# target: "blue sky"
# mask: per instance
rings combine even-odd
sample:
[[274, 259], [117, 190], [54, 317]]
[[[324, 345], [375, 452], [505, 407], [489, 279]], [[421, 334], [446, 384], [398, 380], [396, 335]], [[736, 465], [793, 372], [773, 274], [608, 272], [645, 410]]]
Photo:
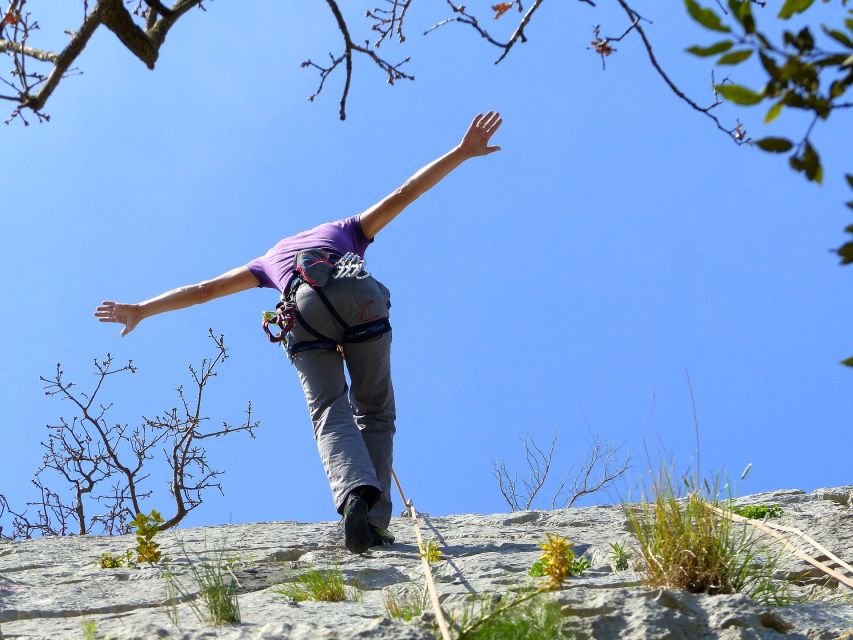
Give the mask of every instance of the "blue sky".
[[[335, 517], [298, 381], [281, 350], [269, 345], [260, 329], [260, 311], [274, 307], [276, 292], [261, 289], [145, 321], [126, 338], [91, 317], [102, 298], [133, 302], [224, 272], [263, 253], [282, 236], [363, 210], [457, 143], [474, 113], [499, 108], [506, 121], [494, 140], [503, 151], [465, 164], [383, 231], [367, 253], [369, 269], [392, 290], [393, 363], [398, 410], [395, 468], [417, 507], [432, 514], [506, 511], [492, 472], [492, 459], [524, 472], [520, 437], [530, 433], [543, 445], [559, 427], [554, 481], [586, 454], [592, 433], [623, 444], [634, 460], [629, 483], [586, 502], [618, 501], [646, 471], [644, 443], [654, 462], [663, 445], [682, 470], [696, 465], [696, 444], [688, 376], [692, 383], [699, 423], [702, 473], [720, 470], [735, 478], [750, 461], [754, 467], [741, 492], [848, 484], [853, 371], [837, 363], [853, 353], [853, 271], [840, 268], [833, 253], [850, 221], [843, 172], [850, 171], [849, 114], [837, 114], [812, 135], [826, 168], [823, 188], [789, 171], [786, 159], [736, 145], [673, 95], [653, 71], [637, 38], [625, 38], [603, 72], [599, 58], [586, 49], [597, 23], [605, 34], [620, 34], [627, 24], [618, 7], [546, 2], [527, 31], [529, 39], [495, 67], [497, 52], [459, 24], [419, 35], [446, 15], [441, 3], [413, 3], [405, 47], [382, 46], [390, 60], [410, 55], [415, 82], [387, 86], [379, 70], [357, 58], [346, 122], [337, 119], [341, 74], [331, 76], [321, 97], [308, 103], [318, 77], [298, 64], [340, 49], [340, 36], [324, 2], [287, 7], [269, 0], [245, 8], [220, 0], [183, 19], [170, 33], [155, 71], [149, 71], [101, 29], [78, 61], [85, 74], [65, 79], [48, 104], [51, 124], [3, 127], [5, 195], [2, 264], [5, 298], [0, 328], [3, 344], [4, 446], [0, 448], [0, 491], [17, 507], [35, 495], [28, 481], [38, 464], [46, 424], [74, 415], [68, 403], [45, 397], [38, 376], [51, 374], [57, 362], [83, 390], [91, 383], [91, 360], [109, 353], [140, 368], [135, 376], [111, 381], [102, 392], [114, 420], [131, 423], [173, 406], [175, 386], [189, 382], [185, 366], [211, 353], [207, 327], [225, 334], [231, 356], [210, 388], [205, 411], [213, 421], [239, 421], [249, 399], [261, 424], [255, 441], [239, 435], [210, 444], [209, 462], [223, 471], [224, 497], [211, 494], [183, 525], [279, 520], [327, 520]], [[683, 52], [687, 46], [714, 41], [677, 6], [662, 14], [653, 2], [637, 3], [660, 60], [678, 83], [701, 103], [710, 103], [710, 68]], [[806, 123], [786, 112], [770, 126], [761, 125], [763, 110], [722, 106], [718, 114], [729, 123], [739, 117], [751, 135], [799, 135]], [[32, 0], [28, 5], [43, 25], [39, 45], [59, 47], [81, 11]], [[150, 506], [170, 515], [165, 470], [152, 466]], [[348, 14], [354, 30], [368, 38], [360, 4]], [[747, 66], [734, 77], [746, 84], [755, 77]], [[819, 7], [827, 22], [843, 10]], [[488, 15], [484, 1], [468, 7]]]

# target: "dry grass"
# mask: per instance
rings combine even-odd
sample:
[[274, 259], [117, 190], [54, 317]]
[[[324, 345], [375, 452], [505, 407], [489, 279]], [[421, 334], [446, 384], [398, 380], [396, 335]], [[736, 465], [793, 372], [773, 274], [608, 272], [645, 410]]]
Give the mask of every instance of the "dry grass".
[[646, 585], [653, 587], [665, 586], [683, 589], [692, 593], [724, 594], [742, 592], [769, 604], [784, 604], [789, 598], [786, 587], [773, 581], [771, 577], [778, 560], [778, 553], [772, 552], [751, 529], [714, 513], [708, 506], [718, 507], [717, 490], [705, 483], [706, 490], [704, 494], [687, 480], [684, 495], [680, 495], [673, 487], [670, 475], [662, 471], [648, 498], [644, 496], [639, 506], [625, 505], [632, 532], [638, 541], [641, 558], [636, 567]]

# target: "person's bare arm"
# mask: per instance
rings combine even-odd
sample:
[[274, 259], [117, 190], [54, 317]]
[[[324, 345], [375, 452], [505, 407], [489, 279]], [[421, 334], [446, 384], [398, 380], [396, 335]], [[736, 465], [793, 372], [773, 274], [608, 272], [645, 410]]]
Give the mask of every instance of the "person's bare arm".
[[372, 238], [411, 203], [439, 182], [467, 159], [492, 153], [501, 149], [499, 146], [488, 146], [489, 140], [502, 123], [500, 113], [491, 111], [486, 114], [478, 114], [472, 122], [459, 145], [444, 155], [422, 168], [408, 179], [405, 183], [382, 200], [360, 214], [360, 222], [366, 238]]
[[110, 322], [124, 324], [120, 335], [124, 336], [131, 331], [144, 319], [150, 316], [191, 306], [258, 286], [259, 282], [247, 267], [243, 266], [231, 270], [215, 278], [192, 285], [180, 287], [163, 293], [155, 297], [136, 304], [129, 304], [106, 301], [96, 308], [94, 315], [102, 322]]

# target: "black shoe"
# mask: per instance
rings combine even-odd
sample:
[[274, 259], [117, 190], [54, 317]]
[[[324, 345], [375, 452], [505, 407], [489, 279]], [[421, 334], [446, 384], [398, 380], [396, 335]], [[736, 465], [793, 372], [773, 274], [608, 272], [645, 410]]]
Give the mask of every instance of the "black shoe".
[[368, 515], [369, 507], [367, 501], [352, 493], [348, 497], [344, 509], [344, 519], [345, 545], [348, 551], [355, 554], [362, 554], [372, 546], [374, 540], [373, 531], [368, 522]]
[[384, 529], [370, 525], [373, 536], [373, 542], [371, 546], [389, 546], [394, 544], [395, 539], [393, 535], [385, 529]]

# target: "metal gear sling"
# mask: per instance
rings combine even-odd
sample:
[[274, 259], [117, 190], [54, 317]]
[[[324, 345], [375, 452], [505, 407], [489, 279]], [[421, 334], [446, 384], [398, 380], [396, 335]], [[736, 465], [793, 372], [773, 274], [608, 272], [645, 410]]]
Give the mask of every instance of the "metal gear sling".
[[[272, 343], [283, 343], [290, 357], [307, 350], [316, 349], [336, 350], [344, 344], [363, 342], [389, 332], [391, 327], [388, 317], [356, 325], [349, 325], [339, 314], [323, 290], [330, 279], [356, 278], [362, 279], [370, 276], [364, 267], [364, 259], [353, 253], [337, 256], [316, 248], [302, 251], [297, 254], [294, 269], [295, 275], [274, 311], [263, 311], [263, 329]], [[302, 284], [310, 285], [333, 318], [344, 330], [343, 339], [339, 342], [324, 335], [311, 326], [300, 312], [296, 300], [296, 292]], [[286, 336], [297, 321], [316, 339], [299, 342], [286, 347]], [[280, 333], [274, 334], [270, 329], [270, 325], [278, 326]]]

